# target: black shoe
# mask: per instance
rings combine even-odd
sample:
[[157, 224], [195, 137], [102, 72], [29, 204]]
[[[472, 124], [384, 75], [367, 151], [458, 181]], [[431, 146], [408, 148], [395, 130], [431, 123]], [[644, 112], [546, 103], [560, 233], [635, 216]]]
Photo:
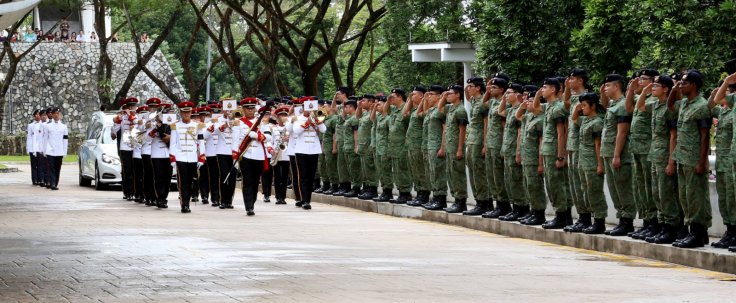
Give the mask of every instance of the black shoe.
[[647, 238], [658, 235], [659, 234], [661, 230], [661, 226], [656, 218], [650, 221], [648, 230], [637, 235], [637, 239], [646, 241]]
[[429, 203], [430, 204], [425, 207], [424, 208], [428, 210], [434, 210], [432, 211], [441, 210], [447, 208], [446, 196], [435, 196], [433, 200], [433, 202], [429, 202]]
[[562, 230], [566, 232], [577, 233], [583, 232], [586, 229], [592, 224], [591, 219], [591, 214], [589, 213], [585, 213], [583, 214], [579, 214], [579, 218], [577, 222], [575, 224], [566, 226], [566, 227]]
[[283, 199], [277, 199], [277, 202], [274, 204], [281, 205], [285, 205], [287, 204], [285, 200]]
[[311, 210], [312, 208], [310, 204], [311, 203], [306, 203], [301, 207], [305, 210]]
[[732, 246], [736, 246], [736, 237], [734, 234], [734, 230], [736, 230], [736, 225], [725, 225], [727, 226], [727, 230], [719, 241], [711, 243], [711, 246], [715, 248], [720, 248], [724, 249], [728, 248]]
[[351, 198], [358, 197], [360, 192], [360, 188], [358, 187], [353, 187], [353, 189], [345, 194], [344, 197], [349, 198]]
[[491, 211], [482, 214], [482, 217], [485, 218], [497, 219], [502, 216], [504, 216], [512, 212], [511, 206], [509, 202], [505, 202], [499, 201], [497, 203], [497, 207]]
[[556, 212], [556, 216], [553, 219], [542, 224], [542, 228], [547, 229], [561, 229], [565, 227], [566, 226], [571, 224], [572, 218], [568, 215], [568, 211], [565, 211], [561, 212]]
[[209, 203], [208, 199], [202, 199], [202, 204], [209, 204]]
[[523, 216], [519, 218], [518, 217], [518, 222], [523, 223], [523, 222], [528, 220], [532, 218], [533, 216], [533, 212], [529, 211], [528, 213]]
[[466, 199], [464, 198], [456, 198], [455, 201], [451, 207], [444, 209], [446, 213], [460, 213], [467, 210]]
[[602, 234], [604, 233], [606, 228], [605, 223], [605, 219], [600, 219], [596, 218], [591, 225], [584, 229], [582, 233], [589, 234]]
[[298, 201], [295, 203], [295, 207], [302, 207], [304, 204], [304, 202]]
[[191, 202], [197, 202], [200, 200], [196, 197], [192, 197]]
[[486, 212], [490, 210], [488, 206], [491, 202], [490, 201], [482, 200], [484, 201], [478, 200], [480, 201], [476, 201], [476, 205], [473, 209], [469, 210], [463, 212], [463, 215], [468, 216], [479, 216]]
[[380, 202], [388, 202], [393, 199], [393, 196], [391, 192], [392, 190], [389, 188], [384, 188], [380, 196], [373, 198], [373, 201]]
[[419, 191], [414, 199], [405, 203], [409, 206], [419, 207], [427, 203], [428, 203], [428, 195], [426, 199], [425, 196], [425, 192], [423, 191]]
[[181, 209], [182, 214], [183, 213], [191, 213], [191, 211], [189, 207], [187, 206], [183, 207]]
[[313, 191], [313, 193], [320, 193], [324, 192], [325, 189], [324, 188], [320, 186], [320, 187], [315, 188]]
[[540, 225], [546, 222], [545, 211], [546, 210], [533, 210], [532, 213], [532, 217], [522, 222], [521, 223], [525, 225], [535, 226]]
[[232, 204], [233, 203], [228, 203], [227, 207], [226, 205], [227, 209], [234, 209], [234, 208]]
[[707, 231], [707, 227], [693, 222], [690, 226], [690, 232], [689, 236], [682, 240], [678, 242], [673, 243], [673, 246], [681, 248], [693, 248], [702, 247], [706, 245], [709, 241], [709, 239]]
[[619, 220], [619, 224], [611, 230], [607, 230], [605, 233], [606, 235], [615, 236], [624, 236], [633, 231], [634, 229], [633, 223], [633, 219], [629, 218], [620, 218]]
[[371, 188], [370, 186], [361, 199], [366, 200], [372, 200], [378, 196], [377, 189], [377, 187], [373, 186]]
[[733, 246], [728, 248], [729, 252], [736, 252], [736, 246]]
[[398, 197], [397, 198], [397, 199], [389, 201], [390, 203], [395, 204], [405, 204], [409, 201], [411, 200], [411, 194], [407, 192], [400, 192]]
[[338, 185], [339, 184], [333, 183], [330, 187], [323, 191], [322, 194], [328, 195], [332, 195], [333, 194], [337, 191], [339, 190]]
[[635, 239], [639, 239], [640, 235], [641, 234], [645, 234], [649, 232], [650, 226], [650, 220], [643, 220], [643, 225], [637, 230], [627, 233], [627, 236], [632, 238]]
[[255, 213], [252, 209], [248, 209], [247, 211], [246, 209], [247, 215], [248, 216], [254, 216], [255, 214]]
[[227, 208], [227, 203], [224, 203], [224, 202], [220, 204], [219, 209], [227, 209], [228, 207]]
[[147, 206], [154, 206], [155, 204], [150, 200], [146, 199], [144, 205]]
[[270, 203], [271, 201], [270, 202], [270, 197], [264, 197], [263, 202], [266, 203]]
[[343, 196], [350, 190], [350, 186], [349, 183], [340, 183], [336, 191], [331, 194], [334, 196]]
[[220, 206], [220, 203], [215, 201], [213, 201], [211, 205], [212, 207], [216, 207]]

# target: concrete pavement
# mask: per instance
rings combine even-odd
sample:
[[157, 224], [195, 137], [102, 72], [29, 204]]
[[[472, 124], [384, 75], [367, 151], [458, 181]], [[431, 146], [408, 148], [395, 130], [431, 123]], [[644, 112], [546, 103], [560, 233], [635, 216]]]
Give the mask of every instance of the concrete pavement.
[[[736, 276], [696, 269], [645, 259], [608, 254], [501, 236], [448, 225], [362, 212], [342, 207], [318, 204], [310, 212], [295, 208], [292, 200], [285, 206], [257, 202], [255, 217], [246, 217], [240, 192], [236, 192], [235, 210], [222, 210], [199, 204], [193, 207], [191, 215], [179, 213], [175, 202], [165, 211], [122, 200], [120, 190], [99, 191], [77, 187], [77, 166], [64, 164], [59, 192], [29, 185], [28, 166], [18, 165], [22, 172], [0, 175], [0, 302], [327, 302], [436, 302], [527, 301], [564, 302], [586, 300], [605, 302], [697, 302], [732, 301], [736, 293]], [[172, 193], [169, 200], [176, 201], [176, 192]]]

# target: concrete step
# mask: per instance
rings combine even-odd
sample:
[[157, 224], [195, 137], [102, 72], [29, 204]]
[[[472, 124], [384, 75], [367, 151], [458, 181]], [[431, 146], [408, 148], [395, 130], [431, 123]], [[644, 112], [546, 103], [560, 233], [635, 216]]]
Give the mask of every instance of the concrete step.
[[[347, 198], [313, 193], [312, 202], [347, 207], [360, 210], [398, 217], [416, 219], [458, 226], [505, 236], [533, 240], [601, 252], [634, 256], [673, 263], [687, 266], [732, 274], [736, 274], [736, 254], [724, 249], [716, 249], [709, 246], [696, 249], [684, 249], [666, 245], [651, 244], [646, 242], [625, 237], [614, 237], [602, 235], [590, 235], [575, 233], [566, 233], [561, 230], [546, 230], [536, 226], [528, 226], [515, 222], [507, 222], [485, 218], [464, 216], [460, 214], [449, 214], [442, 211], [429, 211], [422, 208], [361, 200], [356, 198]], [[288, 189], [288, 196], [293, 199], [293, 191]], [[712, 241], [718, 241], [713, 237]]]

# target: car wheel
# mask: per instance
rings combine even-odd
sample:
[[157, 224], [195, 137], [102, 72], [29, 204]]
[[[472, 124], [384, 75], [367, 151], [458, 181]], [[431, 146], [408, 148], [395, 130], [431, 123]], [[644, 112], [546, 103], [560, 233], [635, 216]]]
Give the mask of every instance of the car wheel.
[[82, 187], [86, 187], [91, 185], [91, 180], [83, 176], [82, 171], [81, 165], [81, 161], [77, 164], [79, 164], [79, 186]]
[[107, 188], [107, 185], [101, 182], [100, 179], [101, 179], [100, 177], [99, 170], [97, 164], [95, 164], [95, 190], [103, 190]]

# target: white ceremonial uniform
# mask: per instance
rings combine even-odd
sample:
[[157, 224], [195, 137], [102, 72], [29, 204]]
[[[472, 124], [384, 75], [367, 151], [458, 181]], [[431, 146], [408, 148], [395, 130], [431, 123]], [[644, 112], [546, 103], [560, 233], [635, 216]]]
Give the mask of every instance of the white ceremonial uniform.
[[223, 155], [232, 156], [232, 150], [233, 132], [232, 127], [227, 127], [233, 123], [224, 117], [220, 120], [225, 120], [215, 124], [214, 134], [215, 134], [217, 138], [216, 147], [216, 155]]
[[[133, 121], [130, 120], [131, 116], [127, 115], [122, 115], [120, 123], [114, 123], [112, 130], [112, 133], [115, 134], [121, 129], [121, 137], [117, 140], [122, 140], [120, 146], [120, 151], [133, 151], [135, 143], [131, 142], [130, 132], [133, 127], [135, 127], [135, 122], [136, 118], [133, 118]], [[131, 143], [125, 143], [129, 141]]]
[[171, 125], [170, 155], [174, 156], [177, 162], [196, 163], [200, 161], [200, 156], [204, 157], [206, 151], [204, 145], [205, 144], [197, 145], [203, 140], [198, 131], [198, 123], [193, 121], [186, 123], [181, 121]]
[[[272, 139], [273, 148], [276, 149], [278, 148], [280, 144], [288, 145], [288, 139], [289, 133], [287, 130], [287, 124], [283, 125], [278, 125], [272, 126], [272, 135], [273, 141]], [[282, 151], [281, 158], [277, 161], [289, 161], [288, 147], [283, 153]]]
[[34, 137], [36, 133], [35, 130], [38, 126], [38, 122], [34, 120], [34, 121], [28, 124], [27, 127], [26, 134], [27, 132], [26, 145], [26, 149], [28, 153], [33, 154], [36, 152], [34, 142]]
[[248, 119], [242, 118], [238, 124], [232, 126], [233, 136], [231, 154], [234, 153], [239, 152], [240, 144], [246, 136], [250, 136], [252, 140], [250, 142], [243, 152], [243, 157], [248, 159], [257, 160], [266, 160], [266, 149], [264, 144], [258, 140], [258, 136], [265, 136], [265, 143], [272, 139], [270, 134], [266, 134], [265, 132], [269, 132], [266, 125], [259, 125], [259, 129], [256, 131], [250, 131], [250, 128], [257, 122], [259, 118]]
[[292, 133], [296, 136], [295, 143], [295, 154], [308, 154], [313, 155], [322, 153], [320, 138], [320, 134], [326, 131], [326, 127], [323, 123], [316, 126], [317, 131], [313, 125], [305, 129], [304, 126], [309, 118], [303, 116], [299, 116], [292, 126]]
[[206, 157], [215, 157], [217, 154], [218, 135], [215, 133], [217, 128], [216, 123], [210, 122], [205, 122], [205, 129], [202, 130], [203, 137], [205, 142]]
[[48, 124], [46, 134], [46, 145], [45, 154], [49, 156], [66, 156], [68, 149], [68, 129], [66, 125], [60, 121], [54, 121]]

